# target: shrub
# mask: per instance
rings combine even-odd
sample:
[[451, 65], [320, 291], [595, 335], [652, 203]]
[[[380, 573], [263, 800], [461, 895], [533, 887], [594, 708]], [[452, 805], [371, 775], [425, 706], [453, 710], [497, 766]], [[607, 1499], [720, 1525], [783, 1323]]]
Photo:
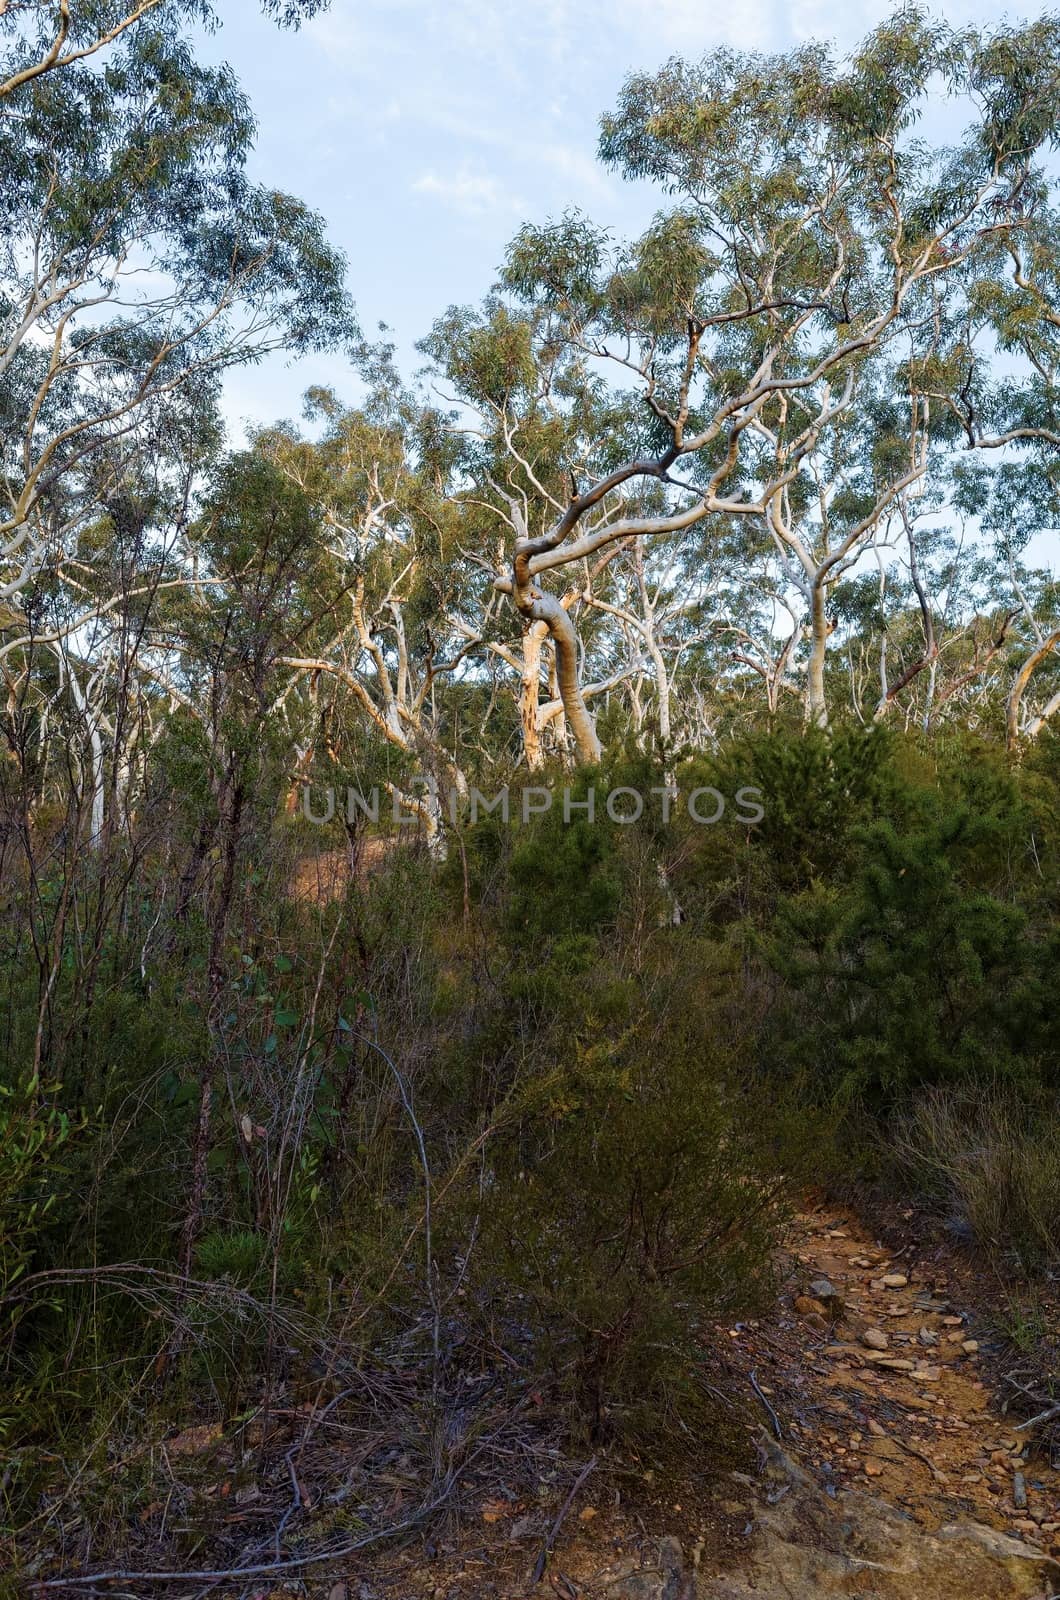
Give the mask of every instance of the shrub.
[[1025, 1270], [1056, 1269], [1060, 1262], [1060, 1146], [1056, 1143], [1057, 1107], [1036, 1110], [1011, 1092], [996, 1092], [985, 1098], [971, 1092], [936, 1089], [921, 1097], [896, 1123], [890, 1155], [900, 1177], [932, 1202], [957, 1233], [969, 1233], [980, 1248]]
[[712, 1404], [703, 1376], [718, 1322], [753, 1311], [769, 1284], [771, 1249], [784, 1204], [775, 1122], [757, 1105], [750, 1113], [733, 1086], [733, 1058], [721, 1043], [716, 1008], [731, 979], [731, 956], [704, 943], [686, 968], [625, 974], [601, 956], [554, 996], [550, 1018], [490, 1149], [488, 1183], [476, 1200], [476, 1243], [471, 1268], [476, 1300], [492, 1327], [500, 1322], [533, 1362], [550, 1371], [578, 1426], [597, 1436], [618, 1432], [657, 1442], [702, 1418]]

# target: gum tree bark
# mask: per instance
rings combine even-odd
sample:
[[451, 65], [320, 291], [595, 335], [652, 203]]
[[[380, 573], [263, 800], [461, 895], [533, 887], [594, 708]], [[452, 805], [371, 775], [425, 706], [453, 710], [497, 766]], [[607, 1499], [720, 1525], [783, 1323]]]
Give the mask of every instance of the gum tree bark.
[[[1016, 676], [1009, 697], [1006, 710], [1006, 734], [1008, 749], [1013, 749], [1017, 746], [1020, 734], [1019, 721], [1020, 707], [1028, 686], [1035, 672], [1060, 643], [1060, 629], [1056, 629], [1040, 641], [1024, 662]], [[1041, 713], [1028, 724], [1026, 731], [1028, 737], [1035, 738], [1045, 723], [1060, 705], [1060, 693], [1053, 696]]]
[[517, 544], [513, 570], [513, 596], [516, 607], [532, 626], [543, 625], [552, 641], [555, 652], [557, 685], [566, 717], [582, 762], [589, 765], [599, 764], [602, 754], [602, 747], [581, 689], [578, 661], [578, 639], [568, 611], [556, 597], [541, 590], [531, 581], [530, 558], [550, 548], [547, 537], [536, 540], [524, 538]]

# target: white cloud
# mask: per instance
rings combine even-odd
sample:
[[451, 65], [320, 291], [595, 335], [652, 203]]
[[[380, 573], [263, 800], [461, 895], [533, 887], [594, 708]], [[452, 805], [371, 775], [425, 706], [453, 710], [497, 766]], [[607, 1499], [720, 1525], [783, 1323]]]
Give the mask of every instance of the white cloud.
[[545, 164], [564, 179], [578, 187], [580, 193], [611, 197], [616, 187], [597, 160], [593, 148], [584, 149], [570, 143], [550, 142], [523, 146], [521, 151], [529, 158]]
[[767, 50], [776, 48], [779, 29], [774, 0], [732, 0], [724, 6], [714, 6], [703, 0], [614, 0], [613, 14], [627, 33], [635, 39], [638, 53], [637, 66], [649, 66], [662, 55], [675, 51], [694, 57], [721, 43], [748, 50]]
[[503, 212], [522, 215], [526, 209], [525, 202], [512, 192], [496, 177], [461, 169], [450, 175], [440, 175], [432, 169], [418, 177], [412, 185], [413, 192], [430, 196], [440, 200], [452, 210], [467, 217], [476, 217]]

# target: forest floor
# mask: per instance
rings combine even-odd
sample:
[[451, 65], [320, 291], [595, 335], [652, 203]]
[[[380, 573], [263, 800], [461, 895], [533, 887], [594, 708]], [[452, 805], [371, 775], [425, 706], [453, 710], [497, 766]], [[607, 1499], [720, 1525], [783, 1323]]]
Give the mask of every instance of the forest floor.
[[[1036, 1439], [1004, 1339], [990, 1332], [997, 1300], [968, 1256], [905, 1212], [881, 1243], [847, 1206], [807, 1206], [793, 1221], [778, 1272], [778, 1296], [768, 1315], [729, 1327], [710, 1374], [732, 1399], [734, 1420], [753, 1418], [760, 1431], [741, 1460], [728, 1439], [694, 1441], [680, 1466], [646, 1471], [634, 1456], [568, 1465], [554, 1458], [536, 1494], [514, 1470], [510, 1489], [492, 1473], [461, 1485], [461, 1519], [402, 1546], [310, 1568], [293, 1561], [271, 1582], [122, 1584], [59, 1589], [68, 1594], [164, 1595], [169, 1600], [236, 1594], [247, 1600], [511, 1600], [828, 1600], [1060, 1600], [1060, 1453]], [[234, 1486], [238, 1456], [219, 1428], [200, 1427], [166, 1442], [172, 1465], [197, 1457], [207, 1477], [227, 1476], [207, 1491], [217, 1505], [234, 1506], [231, 1534], [250, 1512], [274, 1520], [267, 1494], [246, 1505]], [[153, 1566], [192, 1573], [160, 1543]], [[342, 1446], [322, 1464], [325, 1479], [343, 1470]]]
[[530, 1581], [545, 1519], [526, 1516], [526, 1505], [499, 1499], [484, 1506], [482, 1536], [465, 1537], [452, 1553], [429, 1563], [410, 1550], [385, 1574], [381, 1567], [319, 1590], [329, 1600], [368, 1600], [378, 1595], [455, 1600], [559, 1595], [562, 1600], [812, 1600], [836, 1594], [859, 1600], [1052, 1600], [1060, 1594], [1060, 1471], [1008, 1407], [1012, 1394], [995, 1373], [1000, 1344], [977, 1332], [981, 1288], [975, 1268], [950, 1246], [909, 1238], [896, 1250], [882, 1245], [848, 1208], [829, 1206], [799, 1213], [789, 1236], [781, 1293], [770, 1316], [730, 1328], [729, 1378], [744, 1384], [763, 1420], [756, 1469], [683, 1474], [619, 1498], [610, 1479], [589, 1479], [572, 1504], [539, 1584]]

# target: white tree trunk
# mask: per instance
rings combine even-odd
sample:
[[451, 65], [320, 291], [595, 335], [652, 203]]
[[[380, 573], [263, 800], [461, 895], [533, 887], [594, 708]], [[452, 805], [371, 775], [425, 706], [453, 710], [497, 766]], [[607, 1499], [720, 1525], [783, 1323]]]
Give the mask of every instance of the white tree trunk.
[[807, 719], [813, 726], [824, 728], [828, 727], [828, 714], [825, 687], [825, 667], [828, 637], [831, 631], [826, 612], [826, 593], [823, 585], [816, 583], [812, 591], [810, 632], [811, 646], [807, 672], [807, 686], [806, 705]]

